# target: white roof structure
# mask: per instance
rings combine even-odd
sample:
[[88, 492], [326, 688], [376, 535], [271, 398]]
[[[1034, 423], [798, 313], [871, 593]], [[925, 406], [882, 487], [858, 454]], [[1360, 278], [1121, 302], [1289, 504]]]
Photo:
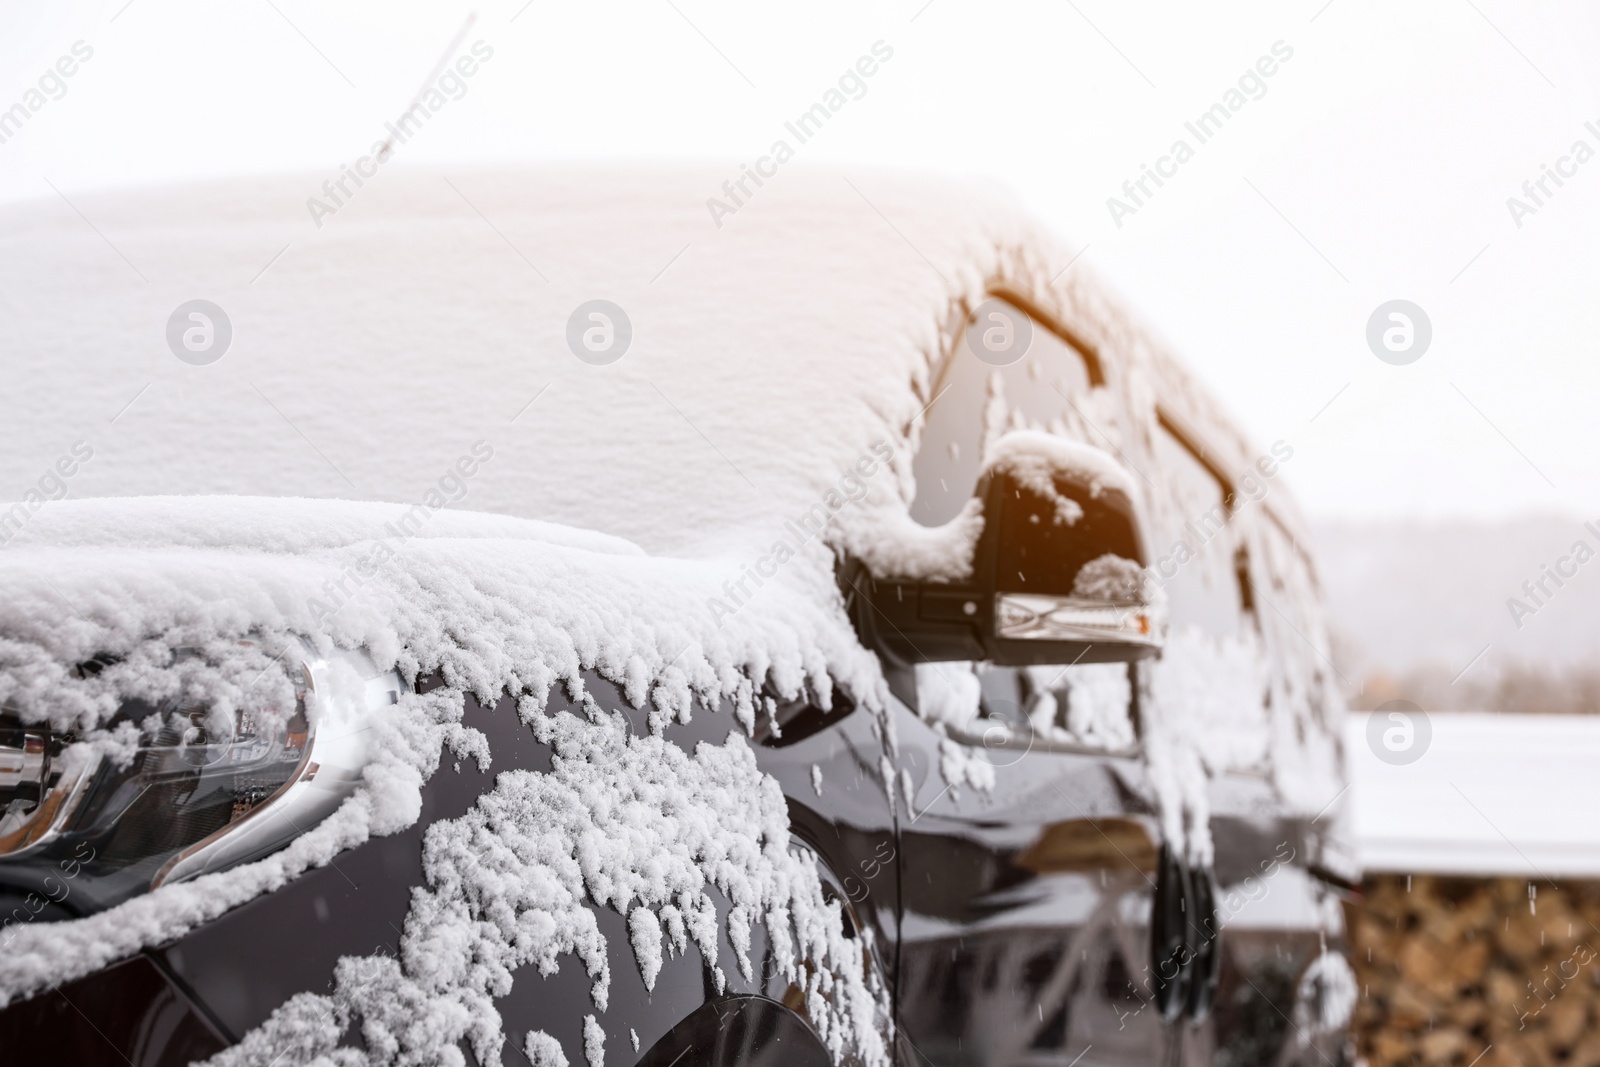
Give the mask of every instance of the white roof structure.
[[1600, 720], [1585, 717], [1430, 712], [1432, 739], [1420, 760], [1399, 766], [1381, 761], [1367, 743], [1367, 713], [1349, 715], [1346, 749], [1353, 775], [1354, 821], [1362, 867], [1373, 872], [1525, 876], [1531, 878], [1600, 877], [1600, 794], [1593, 769], [1600, 761]]

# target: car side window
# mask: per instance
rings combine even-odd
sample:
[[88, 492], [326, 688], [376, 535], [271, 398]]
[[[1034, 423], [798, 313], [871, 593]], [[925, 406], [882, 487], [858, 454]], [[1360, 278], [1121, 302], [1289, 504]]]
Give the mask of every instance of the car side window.
[[[1010, 300], [993, 298], [974, 309], [933, 385], [934, 400], [927, 410], [920, 446], [912, 464], [918, 491], [910, 509], [913, 519], [926, 526], [939, 526], [954, 518], [972, 496], [979, 478], [986, 438], [1009, 430], [1027, 428], [1054, 432], [1086, 440], [1080, 417], [1073, 407], [1101, 379], [1098, 358], [1083, 345], [1072, 341]], [[984, 332], [1009, 344], [1011, 350], [996, 352], [984, 348]]]
[[1229, 523], [1231, 512], [1230, 487], [1217, 475], [1213, 466], [1164, 418], [1155, 430], [1156, 476], [1165, 497], [1158, 522], [1160, 532], [1154, 537], [1152, 569], [1167, 596], [1169, 617], [1174, 627], [1194, 626], [1213, 636], [1232, 635], [1242, 628], [1249, 587], [1241, 581], [1237, 539]]
[[1270, 510], [1263, 508], [1267, 521], [1259, 525], [1260, 573], [1258, 593], [1272, 609], [1260, 613], [1262, 636], [1276, 657], [1291, 661], [1306, 658], [1308, 671], [1319, 672], [1326, 662], [1328, 635], [1324, 624], [1315, 610], [1309, 607], [1306, 598], [1290, 594], [1292, 589], [1317, 589], [1317, 580], [1311, 559], [1295, 537]]

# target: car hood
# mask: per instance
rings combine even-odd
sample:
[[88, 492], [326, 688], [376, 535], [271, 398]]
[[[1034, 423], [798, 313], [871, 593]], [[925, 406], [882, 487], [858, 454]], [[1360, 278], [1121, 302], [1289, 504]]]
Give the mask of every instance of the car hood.
[[[559, 680], [575, 685], [585, 669], [597, 670], [626, 689], [635, 703], [686, 707], [696, 694], [712, 698], [753, 684], [793, 693], [807, 683], [827, 688], [831, 677], [869, 695], [879, 683], [876, 665], [856, 641], [833, 591], [807, 587], [814, 568], [788, 568], [726, 612], [726, 585], [749, 570], [738, 557], [689, 559], [650, 556], [623, 539], [548, 523], [415, 505], [246, 497], [155, 497], [53, 501], [39, 508], [0, 551], [0, 701], [29, 719], [50, 720], [59, 727], [86, 726], [113, 713], [118, 701], [161, 683], [160, 649], [206, 647], [221, 671], [230, 641], [307, 638], [321, 647], [365, 648], [382, 668], [397, 667], [406, 677], [439, 672], [488, 699], [508, 690], [544, 693]], [[90, 677], [76, 667], [94, 657], [122, 661]]]

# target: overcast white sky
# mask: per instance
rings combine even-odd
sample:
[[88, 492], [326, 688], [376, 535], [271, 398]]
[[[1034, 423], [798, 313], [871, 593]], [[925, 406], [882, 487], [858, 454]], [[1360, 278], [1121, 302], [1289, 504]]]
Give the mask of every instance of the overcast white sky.
[[[1600, 518], [1597, 322], [1600, 157], [1586, 164], [1517, 228], [1505, 202], [1581, 139], [1600, 152], [1600, 13], [1571, 1], [1531, 7], [1502, 0], [1444, 0], [1397, 5], [1355, 0], [1230, 5], [1073, 3], [809, 3], [784, 7], [685, 0], [590, 5], [514, 0], [505, 3], [113, 0], [46, 6], [11, 0], [0, 6], [0, 111], [14, 103], [80, 38], [95, 54], [0, 152], [0, 200], [24, 199], [125, 184], [307, 168], [327, 172], [363, 153], [416, 91], [469, 15], [496, 58], [392, 166], [587, 158], [753, 161], [877, 39], [895, 50], [868, 90], [805, 146], [797, 165], [882, 166], [989, 176], [1012, 187], [1197, 366], [1260, 440], [1286, 439], [1298, 449], [1289, 480], [1314, 515], [1489, 516], [1537, 510]], [[1135, 215], [1114, 224], [1105, 201], [1186, 133], [1182, 125], [1207, 109], [1280, 40], [1294, 52], [1253, 99]], [[1365, 321], [1380, 302], [1412, 299], [1431, 316], [1435, 340], [1421, 361], [1400, 368], [1380, 362], [1365, 346]]]

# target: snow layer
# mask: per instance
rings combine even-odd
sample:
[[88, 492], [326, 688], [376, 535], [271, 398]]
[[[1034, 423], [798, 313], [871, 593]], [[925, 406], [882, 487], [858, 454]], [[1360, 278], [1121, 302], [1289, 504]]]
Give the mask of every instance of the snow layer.
[[[288, 500], [148, 498], [57, 502], [0, 554], [0, 697], [30, 719], [48, 718], [62, 728], [103, 719], [128, 695], [163, 697], [183, 691], [234, 706], [251, 691], [271, 656], [236, 644], [242, 636], [307, 634], [328, 645], [366, 648], [380, 664], [394, 663], [408, 676], [438, 670], [450, 684], [492, 701], [501, 691], [544, 693], [559, 679], [573, 683], [591, 666], [618, 682], [639, 707], [654, 703], [658, 715], [687, 717], [692, 702], [734, 694], [744, 715], [754, 715], [752, 678], [794, 695], [807, 681], [824, 694], [841, 682], [869, 697], [879, 684], [875, 661], [858, 645], [832, 599], [812, 597], [780, 578], [761, 591], [760, 610], [741, 614], [738, 625], [719, 625], [695, 606], [720, 593], [727, 561], [647, 558], [622, 542], [567, 530], [550, 540], [547, 525], [502, 517], [441, 513], [433, 536], [395, 537], [388, 532], [409, 510], [396, 505]], [[149, 545], [145, 531], [165, 526], [202, 528], [214, 522], [222, 531], [210, 545], [197, 538], [175, 547]], [[91, 677], [79, 679], [71, 666], [107, 651], [126, 658]], [[174, 647], [199, 648], [199, 660], [169, 663]], [[273, 521], [250, 533], [251, 511], [274, 512]], [[351, 522], [344, 536], [325, 533], [343, 519]], [[83, 531], [99, 525], [97, 543], [83, 543]], [[53, 541], [59, 527], [71, 547]], [[119, 537], [113, 514], [130, 533]]]
[[[474, 439], [486, 439], [498, 456], [454, 501], [457, 506], [619, 534], [654, 553], [706, 555], [761, 550], [849, 473], [874, 440], [899, 440], [918, 411], [952, 291], [980, 292], [1003, 246], [1020, 248], [1039, 232], [1005, 197], [949, 183], [862, 172], [850, 178], [935, 265], [923, 260], [838, 174], [789, 169], [719, 230], [708, 221], [703, 203], [726, 179], [720, 169], [560, 168], [407, 172], [399, 162], [317, 230], [303, 207], [324, 176], [287, 175], [106, 194], [71, 192], [74, 204], [151, 279], [147, 286], [58, 198], [0, 209], [0, 295], [10, 352], [28, 354], [6, 368], [10, 417], [0, 423], [0, 494], [23, 493], [82, 437], [94, 453], [64, 484], [68, 497], [222, 493], [413, 502], [441, 480]], [[232, 347], [212, 366], [190, 367], [168, 353], [163, 329], [175, 306], [199, 296], [219, 304], [233, 323]], [[613, 300], [631, 319], [632, 345], [615, 365], [594, 367], [575, 358], [565, 338], [569, 317], [593, 298]], [[898, 500], [902, 470], [865, 479], [872, 496]]]
[[[1130, 423], [1107, 389], [1095, 389], [1047, 424], [1026, 418], [1027, 398], [993, 393], [985, 441], [996, 448], [1011, 431], [1050, 431], [1111, 454], [1151, 455], [1157, 401], [1174, 423], [1204, 430], [1207, 455], [1225, 472], [1247, 471], [1257, 455], [1207, 389], [1114, 299], [1070, 248], [994, 190], [899, 175], [788, 170], [719, 230], [702, 207], [725, 176], [719, 168], [553, 167], [432, 173], [395, 166], [316, 230], [303, 211], [322, 176], [289, 175], [110, 194], [74, 194], [74, 204], [152, 280], [146, 285], [69, 206], [54, 199], [9, 208], [0, 233], [0, 297], [13, 349], [30, 357], [7, 371], [12, 418], [0, 423], [0, 487], [45, 487], [41, 496], [225, 493], [414, 501], [431, 489], [458, 506], [616, 533], [655, 553], [724, 558], [732, 581], [794, 522], [855, 477], [830, 537], [884, 574], [949, 579], [964, 575], [980, 516], [929, 532], [907, 519], [911, 453], [936, 394], [935, 372], [965, 330], [966, 312], [994, 292], [1010, 293], [1061, 323], [1099, 354], [1137, 415]], [[1338, 783], [1337, 696], [1300, 667], [1274, 684], [1271, 759], [1286, 798], [1315, 812]], [[200, 295], [221, 304], [235, 324], [234, 346], [217, 364], [194, 368], [168, 356], [161, 330], [175, 305]], [[578, 361], [564, 338], [574, 308], [600, 295], [621, 305], [633, 324], [634, 344], [618, 363], [600, 368]], [[1314, 575], [1282, 559], [1263, 588], [1263, 625], [1326, 650], [1325, 627], [1300, 606], [1318, 596]], [[1271, 498], [1235, 518], [1257, 562], [1278, 530], [1294, 552], [1308, 539], [1287, 489], [1275, 483]], [[831, 597], [831, 555], [815, 542], [783, 571], [818, 598]], [[495, 448], [497, 459], [471, 480], [451, 473], [475, 437]], [[854, 472], [877, 440], [894, 444], [890, 471], [861, 479]]]
[[846, 522], [837, 531], [833, 541], [840, 549], [863, 563], [876, 576], [912, 580], [957, 582], [970, 578], [974, 563], [975, 550], [983, 529], [983, 509], [981, 499], [974, 497], [951, 522], [937, 527], [926, 527], [915, 521], [906, 510], [890, 506], [875, 508]]
[[523, 1053], [534, 1067], [568, 1067], [568, 1061], [559, 1041], [542, 1031], [534, 1030], [527, 1033], [524, 1040]]
[[1600, 879], [1600, 823], [1595, 818], [1594, 768], [1600, 764], [1600, 718], [1578, 715], [1502, 714], [1429, 710], [1429, 742], [1416, 761], [1397, 765], [1378, 758], [1383, 744], [1368, 741], [1374, 718], [1380, 731], [1393, 725], [1386, 711], [1346, 715], [1347, 744], [1354, 770], [1354, 828], [1362, 866], [1368, 870], [1409, 874], [1426, 872], [1475, 877]]
[[1163, 830], [1170, 840], [1186, 842], [1190, 861], [1209, 865], [1212, 855], [1209, 800], [1204, 784], [1208, 775], [1260, 766], [1268, 753], [1267, 667], [1257, 643], [1247, 637], [1215, 638], [1192, 627], [1173, 627], [1160, 658], [1149, 664], [1146, 756], [1160, 800]]
[[[1131, 687], [1124, 664], [1075, 665], [1065, 670], [1054, 667], [1027, 667], [1033, 689], [1026, 713], [1037, 736], [1053, 740], [1116, 752], [1129, 750], [1136, 744], [1131, 713]], [[1064, 696], [1066, 704], [1065, 716], [1060, 705]]]
[[1138, 598], [1143, 570], [1137, 562], [1111, 553], [1106, 553], [1084, 564], [1075, 577], [1072, 592], [1074, 596], [1097, 600], [1130, 601]]
[[981, 686], [972, 663], [956, 661], [917, 664], [915, 668], [919, 714], [930, 722], [944, 725], [958, 731], [966, 730], [981, 713]]
[[[744, 947], [751, 921], [794, 932], [778, 942], [796, 976], [802, 958], [817, 965], [800, 984], [833, 1052], [880, 1063], [883, 1049], [873, 1016], [884, 990], [868, 989], [812, 867], [789, 855], [784, 800], [740, 739], [686, 756], [656, 736], [623, 740], [621, 718], [597, 707], [590, 719], [546, 720], [538, 711], [556, 683], [580, 691], [582, 670], [598, 668], [650, 712], [652, 730], [726, 700], [746, 729], [754, 723], [757, 685], [789, 697], [846, 683], [870, 707], [882, 701], [876, 665], [853, 641], [835, 606], [770, 582], [761, 607], [720, 626], [695, 606], [721, 584], [718, 562], [646, 558], [622, 543], [505, 517], [452, 514], [422, 537], [396, 538], [387, 532], [406, 508], [290, 500], [253, 530], [265, 501], [154, 499], [61, 502], [43, 511], [0, 557], [0, 670], [8, 706], [26, 717], [82, 729], [102, 719], [129, 695], [197, 694], [235, 706], [289, 685], [268, 654], [304, 631], [326, 645], [369, 648], [378, 664], [442, 675], [447, 688], [405, 700], [381, 735], [380, 756], [355, 796], [328, 821], [267, 860], [150, 893], [89, 919], [18, 930], [0, 972], [0, 997], [13, 998], [172, 938], [376, 833], [392, 833], [418, 818], [421, 784], [450, 742], [460, 755], [481, 749], [482, 739], [459, 729], [462, 693], [526, 692], [525, 713], [563, 755], [550, 775], [505, 774], [465, 819], [429, 828], [425, 861], [430, 888], [413, 903], [402, 960], [342, 961], [337, 999], [297, 998], [219, 1063], [269, 1063], [287, 1048], [304, 1049], [303, 1063], [333, 1052], [341, 1018], [358, 1015], [372, 1062], [449, 1062], [454, 1039], [464, 1037], [491, 1063], [502, 1039], [491, 999], [521, 962], [547, 971], [567, 951], [590, 967], [598, 1009], [605, 1006], [604, 952], [586, 898], [628, 914], [632, 942], [647, 980], [659, 966], [659, 951], [683, 952], [691, 942], [715, 964], [715, 915], [702, 887], [715, 884], [734, 904], [729, 940]], [[368, 561], [339, 610], [324, 612], [328, 582]], [[149, 530], [194, 530], [181, 548], [153, 546]], [[123, 659], [83, 678], [70, 665], [107, 652]], [[210, 528], [229, 531], [230, 547], [204, 543]], [[174, 647], [193, 647], [198, 654], [174, 660]]]
[[[999, 669], [985, 664], [950, 662], [918, 664], [915, 669], [918, 711], [939, 738], [940, 775], [956, 797], [967, 786], [985, 793], [995, 785], [995, 767], [988, 754], [995, 749], [1024, 750], [1055, 745], [1083, 751], [1133, 754], [1137, 747], [1131, 712], [1131, 686], [1123, 663], [1021, 668], [1022, 707], [1011, 710], [1022, 715], [1022, 721], [1011, 721], [984, 705], [982, 672]], [[1175, 798], [1181, 812], [1182, 797]]]
[[[236, 643], [249, 636], [269, 647], [305, 632], [326, 646], [366, 647], [379, 664], [443, 675], [447, 696], [401, 707], [392, 773], [278, 858], [152, 894], [107, 913], [93, 938], [57, 924], [51, 944], [24, 931], [22, 965], [0, 967], [7, 997], [170, 935], [413, 812], [416, 786], [450, 736], [451, 698], [528, 691], [536, 699], [593, 667], [652, 710], [652, 727], [723, 698], [753, 722], [758, 682], [787, 695], [845, 684], [870, 706], [881, 698], [881, 678], [840, 610], [829, 544], [896, 553], [907, 577], [960, 577], [981, 519], [974, 507], [949, 527], [906, 538], [911, 463], [939, 361], [988, 292], [1008, 290], [1067, 325], [1117, 367], [1136, 411], [1152, 413], [1156, 396], [1182, 424], [1216, 428], [1206, 443], [1223, 469], [1244, 470], [1255, 456], [1207, 392], [1112, 300], [1072, 252], [999, 195], [884, 174], [840, 176], [789, 169], [718, 231], [702, 209], [721, 172], [555, 168], [439, 174], [388, 170], [319, 230], [302, 213], [321, 178], [298, 175], [75, 198], [78, 214], [55, 200], [8, 209], [0, 235], [0, 294], [11, 350], [29, 356], [7, 369], [10, 418], [0, 423], [0, 484], [33, 494], [0, 516], [0, 698], [32, 719], [83, 726], [104, 718], [124, 696], [189, 693], [225, 708], [255, 697], [261, 654]], [[1203, 804], [1206, 773], [1267, 751], [1285, 797], [1315, 812], [1338, 753], [1327, 681], [1298, 666], [1275, 673], [1264, 750], [1239, 735], [1216, 741], [1183, 715], [1185, 687], [1154, 682], [1171, 709], [1154, 713], [1145, 736], [1173, 833]], [[162, 330], [174, 306], [201, 295], [222, 305], [234, 324], [233, 348], [217, 363], [196, 368], [168, 356]], [[1263, 611], [1263, 625], [1323, 637], [1310, 569], [1249, 533], [1286, 621]], [[578, 361], [564, 339], [573, 309], [601, 295], [625, 308], [634, 346], [610, 367]], [[1013, 430], [1056, 430], [1125, 452], [1154, 432], [1154, 420], [1128, 426], [1099, 389], [1082, 404], [1088, 426], [1027, 426], [996, 392], [989, 441]], [[829, 529], [748, 586], [777, 538], [821, 506]], [[1279, 488], [1268, 525], [1304, 541], [1297, 513]], [[78, 679], [70, 666], [105, 651], [124, 658], [97, 676]], [[887, 471], [866, 476], [859, 465], [881, 440], [892, 446]], [[92, 501], [148, 495], [239, 494], [252, 499]], [[728, 596], [741, 589], [733, 618], [697, 608]], [[1208, 711], [1195, 719], [1237, 735], [1245, 724]], [[106, 238], [142, 269], [147, 285], [106, 249]], [[635, 942], [647, 963], [652, 941], [641, 917]], [[477, 1007], [472, 1040], [494, 1042]], [[314, 1048], [330, 1022], [299, 1029]], [[201, 653], [175, 665], [171, 648]]]
[[1358, 980], [1344, 954], [1329, 951], [1325, 949], [1312, 961], [1300, 978], [1295, 999], [1294, 1022], [1300, 1047], [1308, 1047], [1312, 1038], [1340, 1032], [1348, 1025], [1358, 1001]]
[[[492, 1000], [510, 993], [513, 972], [524, 966], [550, 975], [571, 955], [588, 969], [596, 1007], [605, 1011], [610, 979], [604, 944], [588, 901], [625, 913], [647, 985], [652, 988], [662, 955], [699, 951], [720, 985], [724, 961], [751, 979], [749, 923], [765, 920], [777, 973], [805, 990], [807, 1012], [836, 1060], [852, 1053], [873, 1067], [887, 1064], [887, 1051], [874, 1025], [887, 989], [863, 976], [857, 944], [844, 936], [838, 901], [826, 901], [809, 852], [791, 849], [785, 800], [775, 780], [761, 773], [747, 744], [737, 732], [722, 747], [701, 743], [692, 756], [659, 737], [629, 736], [626, 717], [589, 701], [585, 717], [563, 712], [549, 717], [530, 699], [521, 712], [555, 754], [549, 774], [509, 770], [466, 816], [430, 826], [423, 845], [426, 888], [416, 892], [398, 957], [341, 960], [334, 994], [288, 1005], [264, 1024], [255, 1043], [218, 1056], [217, 1067], [270, 1063], [266, 1049], [306, 1048], [306, 1061], [332, 1054], [337, 1031], [307, 1032], [307, 1014], [355, 1012], [369, 1057], [340, 1052], [341, 1063], [461, 1063], [456, 1045], [465, 1038], [481, 1063], [498, 1064], [503, 1038]], [[727, 931], [737, 959], [718, 961], [718, 912], [706, 889], [713, 885], [731, 902]], [[596, 1015], [584, 1020], [584, 1051], [589, 1067], [603, 1067], [605, 1032]]]
[[[1120, 491], [1131, 500], [1139, 499], [1132, 474], [1103, 449], [1075, 441], [1057, 434], [1031, 430], [1015, 430], [999, 438], [986, 452], [986, 467], [991, 470], [1005, 471], [1039, 495], [1048, 498], [1057, 496], [1053, 476], [1066, 474], [1089, 485], [1091, 497], [1097, 497], [1108, 489]], [[1069, 526], [1081, 515], [1081, 508], [1071, 499], [1059, 498], [1057, 502], [1058, 521]]]
[[593, 1015], [586, 1015], [584, 1019], [584, 1037], [585, 1057], [589, 1067], [604, 1067], [604, 1046], [605, 1034], [603, 1029]]

